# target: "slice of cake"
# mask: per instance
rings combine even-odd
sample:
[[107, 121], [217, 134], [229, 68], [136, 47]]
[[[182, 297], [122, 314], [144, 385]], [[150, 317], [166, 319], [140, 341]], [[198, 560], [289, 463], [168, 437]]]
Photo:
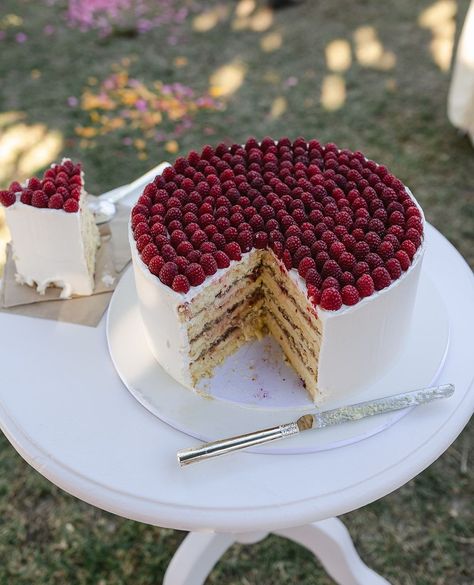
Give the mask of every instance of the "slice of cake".
[[152, 353], [168, 373], [184, 385], [194, 389], [201, 378], [211, 375], [216, 366], [248, 340], [269, 333], [274, 337], [314, 400], [329, 392], [349, 392], [383, 375], [397, 357], [409, 328], [422, 261], [424, 220], [422, 211], [409, 190], [385, 168], [355, 152], [339, 149], [333, 144], [321, 145], [317, 140], [265, 139], [260, 143], [250, 138], [245, 145], [205, 147], [201, 154], [192, 151], [187, 158], [180, 158], [147, 186], [131, 213], [130, 236], [137, 292], [145, 330]]
[[10, 231], [13, 256], [16, 267], [16, 278], [19, 283], [35, 286], [40, 294], [44, 294], [47, 287], [54, 286], [62, 288], [60, 297], [64, 299], [76, 295], [89, 295], [93, 294], [96, 251], [100, 243], [99, 233], [92, 214], [87, 207], [87, 195], [84, 188], [84, 178], [80, 164], [74, 164], [70, 159], [63, 159], [60, 165], [53, 165], [44, 174], [43, 179], [33, 177], [23, 186], [16, 182], [11, 184], [9, 190], [0, 192], [0, 201], [6, 208], [6, 221]]

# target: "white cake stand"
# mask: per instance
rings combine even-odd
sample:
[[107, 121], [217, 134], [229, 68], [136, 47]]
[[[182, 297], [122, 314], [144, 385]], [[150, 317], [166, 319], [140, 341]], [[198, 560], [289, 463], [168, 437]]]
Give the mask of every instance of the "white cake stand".
[[474, 325], [474, 281], [471, 271], [451, 245], [433, 227], [428, 229], [427, 271], [437, 276], [435, 284], [447, 308], [450, 326], [450, 348], [439, 381], [456, 383], [456, 394], [446, 401], [423, 406], [423, 411], [415, 409], [382, 432], [348, 446], [302, 455], [240, 453], [179, 470], [174, 453], [190, 443], [189, 437], [165, 424], [141, 406], [125, 389], [109, 358], [104, 320], [97, 329], [0, 313], [0, 325], [6, 341], [0, 354], [2, 381], [0, 388], [0, 426], [14, 447], [34, 468], [64, 490], [93, 505], [128, 518], [160, 526], [193, 531], [182, 544], [164, 576], [166, 585], [200, 585], [225, 549], [234, 541], [254, 542], [270, 531], [292, 539], [313, 550], [335, 582], [345, 585], [381, 585], [388, 582], [365, 566], [357, 555], [345, 528], [335, 517], [365, 505], [393, 491], [417, 475], [443, 453], [465, 426], [474, 408], [472, 344]]

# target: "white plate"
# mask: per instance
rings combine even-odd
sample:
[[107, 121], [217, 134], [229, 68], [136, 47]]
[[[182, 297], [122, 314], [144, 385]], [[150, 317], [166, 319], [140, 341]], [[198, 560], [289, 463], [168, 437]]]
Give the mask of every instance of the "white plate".
[[[167, 424], [197, 439], [208, 441], [243, 433], [294, 420], [304, 412], [314, 408], [295, 373], [285, 363], [280, 349], [270, 338], [247, 344], [217, 369], [213, 378], [205, 381], [201, 388], [203, 394], [194, 393], [181, 385], [168, 375], [155, 360], [146, 341], [136, 295], [133, 270], [129, 267], [115, 290], [108, 310], [107, 333], [109, 351], [116, 370], [128, 390], [147, 409]], [[434, 384], [442, 368], [447, 352], [449, 340], [449, 323], [446, 308], [433, 282], [425, 270], [422, 270], [412, 326], [407, 335], [406, 344], [398, 360], [382, 379], [344, 398], [346, 404], [384, 396]], [[353, 443], [382, 431], [393, 424], [406, 414], [406, 410], [378, 416], [310, 433], [303, 433], [291, 439], [255, 449], [260, 452], [283, 454], [317, 452]], [[327, 399], [322, 409], [334, 408], [341, 405], [340, 401]]]

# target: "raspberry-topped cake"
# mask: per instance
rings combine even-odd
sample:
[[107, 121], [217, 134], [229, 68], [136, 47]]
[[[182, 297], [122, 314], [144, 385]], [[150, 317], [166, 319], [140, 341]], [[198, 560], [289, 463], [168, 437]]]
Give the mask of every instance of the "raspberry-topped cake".
[[261, 142], [250, 138], [244, 146], [219, 144], [179, 159], [146, 187], [131, 213], [130, 238], [138, 297], [147, 338], [154, 356], [171, 376], [186, 386], [194, 388], [201, 378], [211, 375], [214, 367], [248, 340], [266, 334], [273, 335], [314, 401], [325, 393], [351, 390], [381, 376], [394, 361], [409, 329], [423, 253], [424, 215], [410, 191], [385, 168], [360, 153], [315, 141], [264, 138]]
[[87, 207], [87, 195], [84, 188], [84, 178], [80, 164], [74, 164], [70, 159], [63, 159], [61, 164], [52, 165], [44, 174], [42, 179], [34, 177], [21, 186], [18, 182], [12, 183], [7, 191], [0, 191], [0, 201], [6, 208], [6, 221], [11, 233], [13, 257], [16, 267], [16, 278], [18, 282], [36, 287], [39, 293], [43, 294], [48, 286], [62, 287], [60, 298], [68, 298], [72, 295], [89, 295], [93, 293], [96, 250], [100, 243], [99, 233], [92, 214]]

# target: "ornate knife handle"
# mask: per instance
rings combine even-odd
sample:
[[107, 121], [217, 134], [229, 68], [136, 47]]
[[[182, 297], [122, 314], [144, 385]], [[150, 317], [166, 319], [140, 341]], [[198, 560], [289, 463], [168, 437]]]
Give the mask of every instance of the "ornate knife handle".
[[177, 455], [178, 461], [181, 467], [194, 463], [257, 445], [259, 445], [274, 441], [293, 435], [298, 434], [299, 430], [296, 422], [292, 422], [274, 427], [230, 438], [207, 443], [195, 448], [189, 448], [178, 451]]

